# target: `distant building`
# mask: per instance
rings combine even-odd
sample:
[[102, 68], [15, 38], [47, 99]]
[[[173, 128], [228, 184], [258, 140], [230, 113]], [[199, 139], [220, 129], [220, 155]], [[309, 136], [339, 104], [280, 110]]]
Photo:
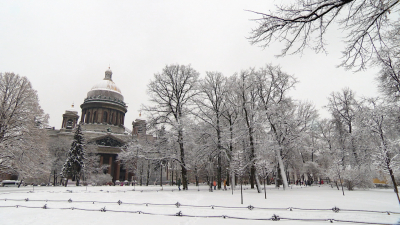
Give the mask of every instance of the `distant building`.
[[116, 160], [118, 154], [123, 146], [134, 138], [141, 139], [148, 141], [154, 141], [153, 136], [146, 134], [146, 121], [137, 119], [133, 124], [133, 133], [124, 126], [125, 115], [127, 111], [127, 106], [121, 91], [112, 80], [112, 72], [109, 68], [105, 73], [104, 79], [95, 84], [87, 94], [81, 107], [81, 116], [79, 120], [78, 112], [74, 108], [64, 111], [61, 130], [48, 130], [52, 141], [67, 141], [72, 142], [74, 130], [79, 122], [82, 128], [86, 143], [97, 145], [97, 153], [100, 158], [100, 165], [109, 165], [106, 172], [113, 177], [113, 181], [120, 181], [131, 180], [132, 175], [121, 166], [120, 162]]

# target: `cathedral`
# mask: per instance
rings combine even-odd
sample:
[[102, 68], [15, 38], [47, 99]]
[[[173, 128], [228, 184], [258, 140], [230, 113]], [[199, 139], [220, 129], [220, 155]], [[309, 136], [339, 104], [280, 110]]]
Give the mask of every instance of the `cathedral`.
[[133, 174], [125, 170], [117, 159], [117, 156], [123, 146], [134, 138], [139, 141], [144, 140], [154, 142], [154, 136], [146, 134], [146, 120], [136, 119], [132, 124], [132, 131], [124, 126], [125, 115], [127, 112], [127, 106], [121, 91], [112, 80], [112, 72], [109, 68], [105, 73], [104, 79], [101, 80], [93, 86], [80, 106], [81, 110], [81, 114], [80, 119], [77, 111], [73, 108], [66, 110], [62, 117], [62, 124], [60, 130], [49, 130], [50, 139], [54, 142], [60, 142], [69, 143], [73, 140], [74, 130], [78, 123], [81, 124], [82, 132], [84, 136], [86, 143], [95, 145], [97, 149], [97, 155], [99, 158], [100, 166], [107, 165], [107, 170], [103, 172], [111, 175], [113, 182], [124, 181], [131, 181]]

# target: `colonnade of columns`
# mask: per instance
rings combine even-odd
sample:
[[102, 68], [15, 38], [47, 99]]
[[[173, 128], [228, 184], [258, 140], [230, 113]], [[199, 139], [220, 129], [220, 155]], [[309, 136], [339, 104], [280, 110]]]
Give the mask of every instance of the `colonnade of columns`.
[[119, 125], [124, 124], [124, 121], [125, 113], [122, 112], [117, 110], [104, 108], [92, 108], [88, 109], [84, 109], [82, 112], [81, 123], [87, 123], [85, 124], [92, 123], [103, 123], [115, 125]]
[[[114, 162], [113, 159], [114, 158], [111, 154], [108, 158], [107, 166], [108, 165], [107, 173], [113, 177], [113, 180], [119, 180], [121, 171], [121, 166], [120, 161], [116, 161]], [[105, 163], [104, 160], [104, 156], [102, 155], [100, 155], [100, 166], [101, 166]], [[124, 180], [128, 180], [129, 176], [129, 174], [127, 170], [125, 172]], [[114, 167], [114, 171], [112, 170]], [[113, 166], [113, 162], [114, 164]]]

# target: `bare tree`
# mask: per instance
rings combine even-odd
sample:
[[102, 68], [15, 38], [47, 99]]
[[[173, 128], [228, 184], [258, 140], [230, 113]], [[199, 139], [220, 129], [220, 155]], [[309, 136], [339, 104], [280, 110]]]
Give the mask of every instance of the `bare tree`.
[[340, 145], [342, 150], [343, 157], [342, 161], [345, 162], [345, 158], [347, 154], [345, 151], [352, 150], [350, 155], [354, 156], [347, 159], [350, 161], [355, 161], [355, 164], [359, 164], [359, 160], [355, 142], [354, 137], [351, 135], [354, 133], [353, 130], [356, 114], [357, 101], [356, 101], [354, 92], [348, 88], [344, 88], [341, 92], [333, 92], [329, 98], [328, 108], [332, 115], [335, 123]]
[[399, 8], [399, 0], [299, 0], [294, 3], [282, 6], [276, 6], [276, 11], [266, 13], [251, 11], [262, 17], [254, 20], [259, 24], [252, 32], [250, 37], [251, 43], [255, 44], [259, 43], [265, 47], [269, 46], [272, 41], [276, 41], [284, 42], [285, 46], [282, 51], [281, 55], [296, 53], [301, 53], [306, 47], [310, 47], [317, 52], [325, 51], [325, 37], [328, 29], [333, 23], [337, 23], [340, 28], [345, 31], [347, 35], [344, 39], [347, 45], [343, 52], [344, 59], [341, 65], [347, 68], [365, 69], [366, 64], [386, 41], [385, 36], [386, 32], [393, 30], [398, 22], [398, 17], [390, 15], [391, 12], [397, 12]]
[[84, 152], [84, 157], [85, 155], [83, 162], [84, 162], [84, 166], [82, 169], [83, 180], [87, 183], [86, 184], [90, 183], [90, 182], [98, 184], [102, 184], [102, 182], [100, 182], [102, 177], [104, 177], [103, 171], [107, 170], [108, 165], [102, 164], [104, 165], [100, 165], [100, 158], [97, 150], [98, 146], [92, 143], [88, 143], [85, 145]]
[[142, 110], [149, 112], [151, 119], [150, 124], [168, 124], [176, 133], [176, 137], [179, 145], [180, 155], [179, 162], [181, 166], [182, 182], [184, 190], [187, 190], [187, 170], [185, 161], [184, 130], [185, 117], [189, 114], [190, 109], [189, 105], [191, 100], [197, 93], [197, 89], [199, 73], [189, 66], [179, 65], [171, 65], [165, 67], [161, 73], [155, 74], [153, 79], [148, 86], [148, 94], [153, 105], [149, 106], [144, 106]]
[[[249, 149], [248, 155], [251, 163], [250, 168], [250, 185], [253, 190], [256, 179], [256, 146], [255, 148], [256, 142], [255, 137], [256, 127], [256, 123], [258, 107], [258, 100], [254, 70], [253, 68], [249, 70], [241, 71], [238, 80], [237, 93], [239, 96], [239, 103], [241, 107], [242, 118], [245, 122], [248, 137]], [[257, 185], [258, 190], [260, 193], [260, 188], [258, 184]]]
[[[226, 94], [226, 107], [222, 115], [224, 118], [224, 123], [226, 123], [225, 128], [226, 130], [222, 133], [225, 140], [227, 140], [225, 144], [225, 148], [230, 150], [226, 152], [230, 164], [231, 162], [234, 151], [235, 146], [237, 146], [240, 141], [238, 140], [241, 135], [240, 128], [239, 130], [240, 125], [241, 117], [240, 119], [241, 111], [241, 106], [238, 104], [240, 97], [237, 93], [236, 87], [237, 83], [237, 76], [232, 76], [227, 79], [226, 88], [227, 93]], [[231, 184], [233, 190], [235, 186], [235, 176], [234, 171], [230, 170], [227, 174], [227, 185]], [[231, 179], [229, 179], [229, 175], [232, 175]], [[231, 168], [231, 166], [228, 167]]]
[[[399, 34], [397, 38], [392, 38], [389, 44], [381, 49], [374, 62], [377, 66], [381, 68], [378, 74], [377, 81], [378, 79], [378, 87], [381, 93], [382, 93], [386, 96], [388, 100], [399, 101], [400, 95], [400, 36]], [[396, 37], [396, 32], [390, 35]], [[400, 33], [400, 29], [398, 29], [397, 33]]]
[[197, 117], [203, 121], [207, 124], [212, 127], [215, 132], [216, 136], [216, 145], [217, 167], [217, 181], [218, 189], [221, 189], [222, 175], [222, 164], [223, 150], [222, 139], [223, 123], [222, 125], [223, 114], [226, 109], [226, 96], [227, 92], [226, 87], [226, 79], [221, 73], [217, 72], [208, 72], [204, 80], [201, 80], [200, 85], [199, 96], [195, 101], [198, 106], [199, 112], [196, 112]]
[[32, 87], [31, 83], [26, 77], [22, 77], [13, 73], [0, 73], [0, 170], [7, 171], [19, 174], [19, 179], [23, 179], [40, 175], [49, 172], [49, 161], [48, 159], [47, 136], [44, 130], [46, 128], [48, 116], [44, 113], [39, 104], [38, 96], [36, 92]]
[[266, 67], [259, 70], [256, 74], [257, 93], [260, 107], [268, 123], [278, 147], [275, 148], [275, 156], [277, 160], [284, 187], [285, 190], [288, 186], [285, 169], [283, 163], [282, 156], [283, 158], [283, 151], [287, 142], [290, 140], [288, 131], [292, 131], [289, 128], [291, 118], [293, 118], [293, 110], [294, 108], [291, 101], [286, 97], [287, 93], [297, 82], [295, 78], [283, 72], [279, 67], [275, 67], [271, 65], [267, 65]]
[[56, 186], [58, 182], [58, 178], [61, 177], [60, 173], [64, 163], [66, 159], [66, 155], [71, 144], [70, 141], [66, 141], [65, 139], [53, 138], [49, 140], [48, 146], [50, 154], [51, 166], [51, 173], [53, 177], [53, 182], [54, 186]]
[[138, 172], [142, 167], [142, 162], [145, 157], [144, 153], [147, 148], [146, 144], [148, 144], [146, 142], [140, 143], [136, 140], [138, 139], [133, 139], [133, 140], [127, 143], [118, 155], [118, 159], [126, 170], [134, 174], [134, 180], [132, 180], [135, 184], [138, 177], [141, 182], [139, 183], [142, 184], [142, 173]]
[[368, 99], [359, 109], [359, 125], [368, 130], [367, 134], [373, 140], [373, 146], [370, 146], [375, 150], [369, 154], [373, 154], [374, 162], [378, 169], [385, 171], [390, 176], [397, 198], [400, 204], [400, 199], [394, 173], [399, 167], [400, 162], [398, 159], [398, 139], [399, 135], [398, 130], [398, 108], [393, 105], [384, 104], [380, 99]]

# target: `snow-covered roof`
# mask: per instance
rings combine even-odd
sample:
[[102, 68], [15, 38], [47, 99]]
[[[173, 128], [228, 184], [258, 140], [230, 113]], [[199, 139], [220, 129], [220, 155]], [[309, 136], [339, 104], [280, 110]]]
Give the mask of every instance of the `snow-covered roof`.
[[96, 83], [91, 89], [92, 90], [100, 90], [113, 91], [121, 94], [121, 91], [112, 80], [108, 80], [104, 79]]

